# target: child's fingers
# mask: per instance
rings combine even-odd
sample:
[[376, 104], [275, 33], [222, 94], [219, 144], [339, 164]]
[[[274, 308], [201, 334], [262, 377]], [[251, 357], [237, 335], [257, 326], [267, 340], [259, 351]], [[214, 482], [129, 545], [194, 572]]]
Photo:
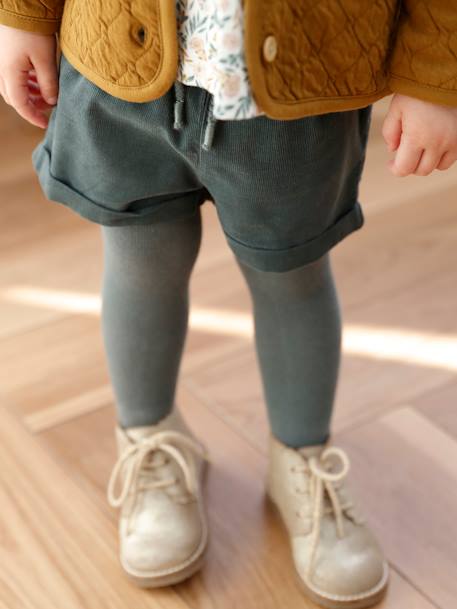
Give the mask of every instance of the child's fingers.
[[394, 160], [389, 162], [390, 169], [394, 175], [401, 177], [414, 173], [421, 159], [424, 149], [424, 148], [418, 145], [414, 140], [403, 133]]
[[42, 97], [50, 104], [55, 104], [57, 101], [58, 89], [57, 68], [55, 60], [50, 61], [48, 57], [44, 59], [38, 56], [32, 57], [32, 59], [38, 83]]
[[44, 100], [41, 94], [40, 87], [38, 83], [34, 80], [32, 80], [29, 75], [28, 83], [29, 97], [33, 102], [36, 108], [40, 109], [48, 110], [52, 108], [54, 104], [50, 104]]
[[393, 151], [397, 149], [400, 143], [402, 131], [401, 113], [391, 104], [390, 108], [384, 120], [382, 131], [382, 135], [390, 151]]
[[423, 151], [422, 155], [418, 164], [414, 172], [417, 175], [422, 176], [426, 176], [433, 172], [440, 160], [441, 155], [438, 150], [428, 148]]
[[455, 152], [448, 151], [443, 154], [436, 167], [436, 169], [441, 170], [446, 170], [450, 168], [454, 163], [457, 159], [457, 156]]
[[47, 111], [52, 109], [54, 106], [50, 104], [49, 104], [43, 99], [41, 95], [30, 94], [29, 97], [36, 109], [41, 110]]
[[44, 128], [47, 126], [47, 119], [42, 112], [37, 109], [29, 97], [29, 93], [27, 81], [28, 79], [28, 71], [24, 70], [12, 70], [8, 76], [4, 80], [6, 95], [8, 99], [8, 103], [13, 106], [20, 116], [35, 125]]
[[29, 89], [34, 90], [39, 90], [39, 86], [35, 79], [33, 80], [29, 78], [28, 81], [28, 83]]

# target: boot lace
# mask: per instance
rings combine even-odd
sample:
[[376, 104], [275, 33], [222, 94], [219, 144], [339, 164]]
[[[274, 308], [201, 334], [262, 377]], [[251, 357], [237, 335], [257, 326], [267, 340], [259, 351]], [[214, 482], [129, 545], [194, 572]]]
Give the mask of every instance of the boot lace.
[[[161, 451], [173, 459], [179, 467], [183, 475], [186, 489], [192, 501], [197, 495], [197, 484], [196, 473], [191, 468], [188, 461], [181, 453], [181, 449], [190, 451], [197, 454], [203, 458], [209, 460], [208, 454], [202, 445], [192, 438], [180, 432], [172, 430], [162, 430], [129, 445], [122, 451], [113, 468], [107, 488], [107, 496], [109, 504], [114, 507], [118, 507], [124, 504], [129, 494], [134, 494], [139, 490], [162, 488], [176, 484], [179, 480], [176, 476], [158, 479], [150, 477], [139, 486], [140, 475], [146, 469], [152, 469], [165, 464], [166, 460], [162, 459], [160, 463], [151, 461], [145, 464], [147, 458]], [[120, 491], [116, 496], [115, 489], [117, 482], [121, 483]], [[179, 502], [189, 503], [189, 497]]]
[[[313, 501], [312, 515], [306, 514], [307, 518], [312, 518], [312, 524], [310, 554], [308, 565], [308, 574], [311, 570], [317, 548], [323, 515], [327, 513], [334, 513], [338, 538], [345, 537], [344, 516], [345, 512], [357, 523], [361, 524], [363, 520], [354, 510], [354, 503], [348, 499], [342, 502], [338, 491], [347, 475], [350, 467], [348, 455], [340, 448], [334, 447], [328, 447], [318, 456], [308, 457], [308, 465], [295, 466], [293, 470], [306, 472], [310, 474], [310, 488]], [[332, 456], [341, 466], [338, 471], [329, 471], [329, 461]], [[325, 502], [325, 495], [328, 496], [329, 501]]]

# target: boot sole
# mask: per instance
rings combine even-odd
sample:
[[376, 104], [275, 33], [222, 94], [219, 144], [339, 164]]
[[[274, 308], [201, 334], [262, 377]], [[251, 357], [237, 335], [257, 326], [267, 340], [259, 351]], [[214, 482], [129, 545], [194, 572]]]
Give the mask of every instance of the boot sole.
[[[296, 581], [304, 594], [315, 603], [327, 609], [365, 609], [379, 603], [385, 596], [388, 586], [388, 580], [387, 578], [382, 588], [376, 591], [371, 595], [366, 596], [362, 598], [349, 600], [335, 600], [321, 595], [309, 588], [298, 572], [294, 563], [294, 573]], [[282, 529], [285, 533], [288, 540], [290, 550], [292, 550], [291, 545], [290, 534], [280, 512], [279, 508], [266, 490], [264, 496], [266, 504], [272, 511], [281, 524]]]
[[204, 549], [197, 559], [179, 571], [164, 575], [158, 576], [141, 577], [133, 574], [126, 570], [125, 567], [123, 569], [129, 580], [140, 588], [150, 588], [163, 587], [179, 583], [189, 578], [202, 568], [205, 562], [207, 546]]

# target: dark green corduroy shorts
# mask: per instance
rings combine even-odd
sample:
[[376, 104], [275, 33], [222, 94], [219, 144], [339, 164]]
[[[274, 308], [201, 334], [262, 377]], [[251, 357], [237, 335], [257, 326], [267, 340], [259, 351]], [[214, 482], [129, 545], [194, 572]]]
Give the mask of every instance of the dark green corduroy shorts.
[[[44, 194], [51, 200], [64, 204], [88, 220], [104, 225], [122, 225], [150, 223], [183, 217], [199, 212], [199, 206], [207, 200], [213, 203], [228, 243], [235, 255], [251, 266], [265, 271], [285, 271], [315, 260], [365, 223], [357, 192], [364, 163], [372, 106], [349, 111], [328, 113], [291, 120], [270, 119], [264, 115], [249, 119], [213, 121], [210, 141], [206, 147], [211, 94], [201, 87], [181, 85], [183, 97], [179, 102], [174, 86], [158, 99], [143, 103], [126, 102], [108, 94], [84, 77], [61, 54], [59, 74], [59, 97], [43, 139], [32, 152], [32, 161]], [[182, 125], [176, 129], [175, 118], [177, 101], [182, 105]]]

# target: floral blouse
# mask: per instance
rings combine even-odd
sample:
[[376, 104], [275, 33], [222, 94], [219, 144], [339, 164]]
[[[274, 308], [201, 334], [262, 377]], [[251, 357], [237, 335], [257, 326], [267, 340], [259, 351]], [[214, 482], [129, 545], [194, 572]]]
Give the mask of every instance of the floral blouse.
[[179, 52], [177, 79], [186, 84], [204, 88], [214, 95], [213, 117], [220, 119], [246, 119], [262, 114], [252, 95], [244, 56], [243, 39], [243, 17], [241, 0], [176, 0]]

